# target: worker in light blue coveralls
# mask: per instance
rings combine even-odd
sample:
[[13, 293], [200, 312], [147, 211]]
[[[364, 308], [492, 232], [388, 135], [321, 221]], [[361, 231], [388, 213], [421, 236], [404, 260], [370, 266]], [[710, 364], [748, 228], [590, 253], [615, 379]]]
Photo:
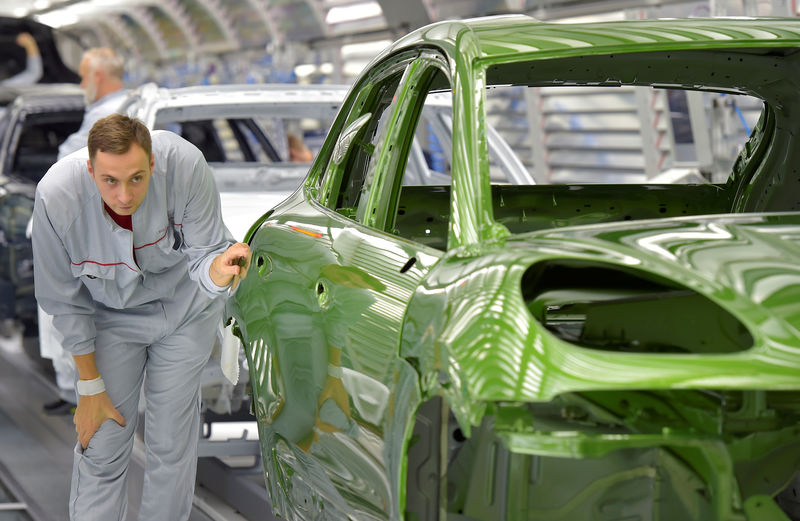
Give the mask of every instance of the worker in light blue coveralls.
[[43, 74], [43, 68], [41, 55], [35, 39], [30, 33], [22, 32], [17, 35], [16, 43], [26, 51], [26, 66], [24, 70], [11, 77], [0, 80], [0, 85], [11, 87], [24, 87], [37, 83]]
[[128, 93], [124, 86], [123, 80], [124, 74], [124, 61], [115, 51], [109, 48], [90, 48], [83, 53], [79, 67], [80, 85], [83, 90], [86, 103], [85, 113], [80, 128], [59, 145], [58, 159], [86, 146], [89, 131], [97, 120], [119, 110]]
[[140, 391], [144, 386], [146, 463], [139, 519], [143, 521], [180, 521], [188, 519], [192, 504], [200, 427], [200, 375], [220, 329], [225, 299], [249, 267], [250, 251], [246, 244], [235, 243], [222, 221], [220, 200], [210, 169], [198, 149], [177, 135], [163, 130], [150, 133], [140, 121], [116, 113], [98, 121], [89, 132], [87, 155], [77, 153], [57, 162], [38, 184], [34, 206], [33, 241], [36, 298], [63, 336], [64, 348], [72, 352], [80, 378], [77, 383], [79, 400], [74, 419], [78, 440], [75, 450], [69, 509], [71, 521], [112, 521], [125, 519], [128, 464], [134, 441]]

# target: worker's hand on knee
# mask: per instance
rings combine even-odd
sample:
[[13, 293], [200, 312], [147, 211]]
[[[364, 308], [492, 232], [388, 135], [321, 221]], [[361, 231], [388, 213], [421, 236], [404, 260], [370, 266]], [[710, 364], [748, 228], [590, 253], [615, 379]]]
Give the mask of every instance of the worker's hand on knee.
[[92, 395], [80, 396], [77, 408], [73, 419], [78, 437], [78, 439], [83, 449], [87, 448], [89, 442], [104, 421], [110, 419], [124, 427], [126, 423], [124, 418], [113, 405], [106, 391], [98, 394]]
[[237, 281], [245, 276], [249, 267], [251, 254], [249, 246], [244, 243], [235, 243], [224, 252], [216, 257], [213, 261], [210, 267], [210, 275], [213, 281], [217, 286], [224, 287], [231, 283], [236, 277]]

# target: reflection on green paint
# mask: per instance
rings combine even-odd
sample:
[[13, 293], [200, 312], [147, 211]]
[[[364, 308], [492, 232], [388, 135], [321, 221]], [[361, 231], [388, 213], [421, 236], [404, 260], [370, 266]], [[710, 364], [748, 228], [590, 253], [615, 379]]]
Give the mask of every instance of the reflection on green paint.
[[[247, 237], [258, 266], [242, 282], [229, 307], [247, 352], [267, 484], [275, 511], [288, 519], [428, 520], [601, 521], [633, 520], [786, 521], [800, 505], [793, 497], [800, 463], [800, 202], [796, 164], [800, 164], [797, 68], [800, 57], [800, 20], [671, 20], [567, 25], [543, 24], [523, 16], [435, 24], [411, 34], [383, 53], [356, 83], [302, 188], [253, 227]], [[664, 85], [747, 93], [765, 100], [764, 112], [726, 183], [699, 185], [491, 185], [483, 88], [488, 85]], [[402, 176], [416, 119], [428, 88], [453, 91], [451, 186], [404, 186]], [[354, 120], [360, 123], [351, 138], [340, 135]]]

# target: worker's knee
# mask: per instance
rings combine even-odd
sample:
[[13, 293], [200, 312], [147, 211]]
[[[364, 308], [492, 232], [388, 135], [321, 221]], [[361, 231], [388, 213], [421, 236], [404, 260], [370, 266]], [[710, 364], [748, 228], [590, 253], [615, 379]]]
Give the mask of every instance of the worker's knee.
[[128, 463], [134, 440], [134, 426], [128, 421], [128, 426], [124, 427], [112, 420], [106, 420], [90, 440], [87, 448], [83, 450], [78, 442], [75, 450], [76, 456], [82, 464], [98, 470], [116, 468], [124, 468]]

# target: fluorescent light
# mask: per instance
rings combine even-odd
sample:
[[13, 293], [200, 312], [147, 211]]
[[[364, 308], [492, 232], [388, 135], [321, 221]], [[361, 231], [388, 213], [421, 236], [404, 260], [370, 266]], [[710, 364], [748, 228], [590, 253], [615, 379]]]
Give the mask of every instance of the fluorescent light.
[[348, 61], [344, 63], [343, 69], [343, 73], [347, 76], [356, 76], [360, 74], [368, 64], [368, 61]]
[[365, 57], [363, 56], [373, 57], [392, 43], [390, 40], [378, 40], [376, 41], [343, 45], [340, 52], [343, 59], [346, 59], [350, 57]]
[[326, 75], [332, 74], [334, 71], [334, 67], [332, 63], [328, 62], [324, 63], [322, 63], [319, 67], [319, 72]]
[[[60, 27], [74, 24], [86, 17], [91, 17], [115, 8], [123, 8], [126, 6], [139, 4], [142, 0], [86, 0], [44, 13], [35, 16], [38, 21], [52, 27]], [[37, 0], [37, 3], [50, 3], [50, 0]]]
[[312, 74], [317, 71], [317, 66], [313, 64], [301, 64], [294, 67], [294, 71], [295, 75], [299, 78], [304, 78]]
[[333, 7], [327, 12], [326, 21], [329, 24], [335, 24], [365, 19], [383, 15], [382, 10], [378, 2], [373, 0], [361, 3], [344, 6]]
[[47, 9], [51, 4], [50, 0], [35, 0], [33, 4], [33, 8], [37, 10], [40, 10]]
[[23, 7], [18, 7], [13, 10], [13, 15], [16, 17], [20, 17], [18, 18], [25, 17], [28, 13], [28, 12], [27, 8]]
[[61, 10], [53, 11], [35, 16], [36, 20], [46, 25], [56, 28], [70, 25], [78, 23], [79, 17], [75, 14], [67, 12], [63, 9]]

